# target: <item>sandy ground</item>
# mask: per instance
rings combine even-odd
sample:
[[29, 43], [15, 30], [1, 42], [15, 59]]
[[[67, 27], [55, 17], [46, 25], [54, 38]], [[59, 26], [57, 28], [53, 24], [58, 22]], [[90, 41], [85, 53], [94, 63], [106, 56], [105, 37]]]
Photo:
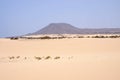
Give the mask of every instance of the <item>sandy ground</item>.
[[[14, 40], [4, 39], [0, 39], [0, 80], [120, 80], [120, 40], [119, 38], [115, 39], [109, 39], [111, 38], [104, 39], [84, 38], [80, 38], [78, 39], [65, 39], [45, 40]], [[38, 56], [42, 58], [41, 60], [38, 60], [34, 58], [34, 56]], [[49, 59], [45, 59], [46, 55], [52, 57]], [[57, 56], [61, 57], [59, 58], [61, 59], [53, 59]], [[14, 59], [8, 59], [12, 56], [13, 56], [15, 57]], [[16, 58], [17, 56], [21, 56], [18, 58]]]

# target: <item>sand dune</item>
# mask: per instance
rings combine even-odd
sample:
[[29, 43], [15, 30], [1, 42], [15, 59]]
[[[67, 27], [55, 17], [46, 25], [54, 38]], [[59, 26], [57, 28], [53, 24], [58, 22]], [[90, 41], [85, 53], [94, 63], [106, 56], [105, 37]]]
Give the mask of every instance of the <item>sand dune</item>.
[[[119, 38], [113, 39], [108, 38], [104, 39], [86, 38], [76, 38], [74, 39], [69, 39], [41, 40], [16, 40], [4, 39], [0, 39], [0, 79], [3, 80], [120, 80], [120, 40]], [[43, 59], [39, 60], [35, 59], [35, 56], [41, 57]], [[10, 59], [11, 55], [12, 56], [16, 57], [14, 59]], [[57, 56], [61, 57], [59, 59], [55, 59], [56, 55]], [[48, 56], [52, 57], [48, 59], [44, 58]]]

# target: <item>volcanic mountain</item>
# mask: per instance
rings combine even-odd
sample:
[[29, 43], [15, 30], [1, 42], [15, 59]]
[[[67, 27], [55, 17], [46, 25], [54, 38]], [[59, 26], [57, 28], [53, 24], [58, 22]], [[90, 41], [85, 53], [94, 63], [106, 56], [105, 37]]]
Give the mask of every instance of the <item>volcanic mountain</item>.
[[79, 28], [77, 28], [69, 24], [65, 23], [52, 23], [42, 29], [32, 34], [75, 34], [79, 33]]
[[52, 23], [43, 28], [42, 29], [28, 35], [32, 35], [47, 34], [120, 34], [120, 28], [107, 28], [93, 29], [82, 29], [78, 28], [66, 23]]

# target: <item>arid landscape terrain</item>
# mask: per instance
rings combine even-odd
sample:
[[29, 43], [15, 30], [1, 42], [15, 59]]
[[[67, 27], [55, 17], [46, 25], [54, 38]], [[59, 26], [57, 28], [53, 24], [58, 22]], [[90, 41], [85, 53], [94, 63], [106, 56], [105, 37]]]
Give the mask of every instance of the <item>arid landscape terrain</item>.
[[1, 38], [0, 41], [0, 80], [120, 80], [120, 38], [73, 38], [53, 39], [21, 39], [21, 38], [16, 40], [8, 38]]
[[0, 80], [120, 80], [120, 0], [0, 0]]

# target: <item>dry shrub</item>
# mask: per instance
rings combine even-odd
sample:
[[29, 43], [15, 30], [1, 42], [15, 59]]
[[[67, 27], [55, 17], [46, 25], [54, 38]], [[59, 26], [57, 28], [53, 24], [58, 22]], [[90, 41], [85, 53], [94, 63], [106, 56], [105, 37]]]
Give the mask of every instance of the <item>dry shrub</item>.
[[15, 57], [18, 59], [21, 57], [19, 56]]
[[10, 57], [8, 58], [10, 59], [14, 59], [16, 57], [12, 56]]
[[9, 39], [14, 40], [18, 40], [20, 38], [16, 37], [12, 37]]
[[49, 56], [45, 57], [45, 59], [50, 59], [51, 57], [52, 56]]
[[35, 59], [39, 60], [43, 59], [40, 57], [36, 57], [35, 55]]
[[61, 59], [59, 58], [61, 57], [57, 56], [53, 59]]
[[43, 36], [45, 37], [41, 37], [41, 39], [51, 39], [51, 37], [47, 36]]

